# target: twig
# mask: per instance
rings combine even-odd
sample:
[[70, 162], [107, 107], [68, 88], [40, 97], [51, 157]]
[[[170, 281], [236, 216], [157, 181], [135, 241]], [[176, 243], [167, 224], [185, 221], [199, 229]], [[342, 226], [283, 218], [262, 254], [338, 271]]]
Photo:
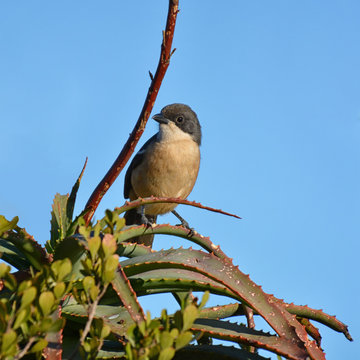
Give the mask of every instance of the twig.
[[142, 134], [153, 107], [163, 79], [169, 64], [172, 44], [175, 26], [178, 10], [178, 0], [169, 0], [169, 4], [166, 28], [163, 34], [163, 41], [161, 47], [160, 57], [157, 69], [147, 94], [141, 113], [135, 126], [126, 143], [115, 161], [109, 170], [93, 192], [84, 208], [89, 211], [83, 216], [87, 224], [88, 224], [92, 218], [102, 198], [118, 176], [131, 156]]
[[107, 289], [108, 285], [106, 285], [100, 293], [95, 300], [88, 308], [88, 319], [83, 331], [80, 339], [78, 345], [74, 350], [69, 358], [69, 360], [73, 359], [76, 354], [78, 350], [79, 346], [83, 346], [85, 340], [90, 330], [93, 319], [95, 315], [96, 308], [99, 302], [105, 293]]
[[32, 345], [35, 341], [36, 339], [35, 337], [31, 337], [28, 342], [25, 346], [13, 359], [14, 360], [18, 360], [25, 356], [28, 351]]

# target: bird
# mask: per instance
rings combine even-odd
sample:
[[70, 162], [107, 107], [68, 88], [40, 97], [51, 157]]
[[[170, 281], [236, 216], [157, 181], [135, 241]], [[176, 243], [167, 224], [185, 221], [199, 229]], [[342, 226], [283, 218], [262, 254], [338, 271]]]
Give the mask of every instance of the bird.
[[[200, 148], [202, 136], [200, 123], [196, 114], [187, 104], [175, 103], [166, 106], [151, 118], [159, 123], [159, 131], [146, 142], [134, 157], [125, 174], [124, 191], [124, 198], [132, 201], [138, 199], [152, 196], [157, 197], [173, 197], [186, 199], [194, 187], [198, 175], [200, 164]], [[145, 205], [139, 208], [127, 211], [124, 216], [126, 225], [141, 224], [152, 224], [156, 222], [157, 216], [171, 212], [180, 220], [182, 225], [190, 229], [188, 223], [174, 210], [177, 204], [173, 203], [157, 203]], [[131, 241], [152, 247], [153, 235], [143, 235]]]

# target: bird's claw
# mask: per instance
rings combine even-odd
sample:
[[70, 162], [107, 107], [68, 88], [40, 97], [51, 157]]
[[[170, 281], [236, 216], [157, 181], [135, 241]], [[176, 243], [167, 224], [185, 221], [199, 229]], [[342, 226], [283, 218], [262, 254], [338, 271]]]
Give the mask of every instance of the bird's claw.
[[189, 230], [188, 236], [191, 237], [194, 235], [195, 235], [195, 229], [190, 227], [188, 223], [189, 222], [184, 221], [184, 223], [177, 224], [174, 226], [179, 226], [183, 227], [188, 230]]

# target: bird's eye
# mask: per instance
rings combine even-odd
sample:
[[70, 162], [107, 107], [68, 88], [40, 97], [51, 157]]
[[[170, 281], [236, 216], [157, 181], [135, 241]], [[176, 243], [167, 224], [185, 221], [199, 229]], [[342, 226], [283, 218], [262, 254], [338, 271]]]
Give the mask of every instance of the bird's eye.
[[178, 124], [179, 123], [183, 122], [184, 118], [181, 116], [180, 115], [177, 119]]

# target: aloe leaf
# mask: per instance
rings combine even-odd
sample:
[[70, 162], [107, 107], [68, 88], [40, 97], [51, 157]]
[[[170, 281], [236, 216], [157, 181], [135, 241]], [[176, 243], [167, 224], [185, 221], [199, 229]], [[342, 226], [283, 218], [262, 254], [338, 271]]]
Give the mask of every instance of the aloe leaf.
[[[96, 308], [94, 319], [95, 318], [103, 319], [106, 324], [110, 326], [112, 332], [113, 332], [120, 336], [125, 336], [128, 328], [135, 323], [134, 322], [126, 308], [123, 306], [99, 305]], [[86, 310], [83, 305], [79, 304], [70, 304], [63, 307], [62, 314], [66, 319], [80, 323], [84, 324], [87, 320], [88, 314]]]
[[227, 322], [221, 320], [209, 319], [197, 319], [191, 329], [193, 331], [200, 331], [214, 338], [236, 342], [268, 350], [283, 356], [290, 356], [289, 359], [302, 360], [306, 358], [307, 354], [305, 350], [302, 346], [297, 346], [289, 339], [266, 333], [257, 330], [249, 329], [246, 325]]
[[[125, 360], [125, 354], [122, 344], [117, 341], [111, 341], [105, 340], [100, 351], [99, 351], [95, 359], [114, 359], [114, 360], [118, 359]], [[63, 360], [83, 360], [79, 352], [73, 355], [74, 348], [78, 346], [79, 339], [75, 337], [66, 336], [68, 337], [64, 337], [63, 346], [63, 357], [62, 355]]]
[[83, 267], [81, 263], [81, 259], [85, 256], [85, 249], [82, 243], [84, 239], [81, 235], [75, 236], [65, 238], [62, 242], [58, 243], [54, 251], [54, 260], [61, 260], [67, 258], [69, 258], [72, 264], [72, 274], [74, 274], [76, 278], [81, 278], [82, 276], [80, 272]]
[[29, 268], [31, 264], [27, 259], [23, 253], [14, 245], [10, 242], [5, 240], [6, 239], [0, 239], [0, 258], [9, 264], [13, 266], [19, 270], [25, 270]]
[[176, 354], [174, 360], [189, 360], [193, 359], [202, 360], [270, 360], [269, 358], [265, 358], [255, 353], [250, 353], [245, 350], [233, 347], [220, 345], [191, 345], [186, 347], [179, 350]]
[[121, 360], [125, 359], [125, 351], [121, 350], [121, 348], [119, 342], [112, 341], [112, 342], [108, 341], [104, 341], [102, 348], [98, 353], [96, 357], [96, 359], [112, 359], [116, 360], [117, 359]]
[[213, 253], [217, 256], [221, 258], [227, 258], [218, 245], [214, 245], [209, 238], [202, 235], [196, 232], [191, 236], [189, 236], [189, 230], [188, 230], [181, 226], [174, 226], [166, 224], [161, 224], [159, 225], [155, 225], [151, 227], [147, 227], [143, 225], [136, 226], [126, 227], [121, 231], [117, 235], [116, 240], [120, 243], [126, 241], [132, 242], [131, 241], [132, 238], [144, 235], [158, 234], [178, 236], [194, 243], [200, 246], [208, 252]]
[[150, 247], [140, 244], [135, 243], [121, 242], [122, 243], [117, 242], [117, 250], [116, 252], [119, 256], [131, 258], [148, 254], [154, 252]]
[[338, 332], [343, 333], [346, 338], [350, 341], [354, 341], [353, 340], [348, 330], [348, 327], [334, 316], [329, 315], [325, 313], [321, 310], [312, 309], [307, 306], [302, 306], [293, 304], [289, 304], [283, 303], [288, 312], [295, 315], [309, 319], [314, 320], [323, 324]]
[[67, 208], [68, 199], [69, 195], [61, 195], [57, 193], [54, 198], [52, 206], [51, 219], [51, 229], [50, 234], [51, 232], [50, 244], [52, 248], [55, 248], [56, 244], [65, 238], [68, 228], [71, 222], [71, 218], [68, 217]]
[[25, 229], [22, 229], [16, 226], [16, 229], [3, 234], [3, 239], [13, 244], [25, 257], [30, 264], [40, 271], [44, 263], [49, 263], [50, 260], [46, 252], [39, 243], [37, 243], [33, 237], [27, 233]]
[[79, 352], [74, 353], [74, 349], [78, 347], [79, 341], [79, 337], [78, 335], [76, 336], [64, 336], [62, 346], [62, 359], [65, 360], [83, 360]]
[[227, 289], [227, 287], [213, 280], [208, 277], [196, 272], [182, 269], [164, 269], [151, 270], [128, 277], [134, 289], [140, 296], [142, 295], [154, 293], [164, 292], [185, 291], [204, 291], [208, 290], [213, 293], [238, 299], [236, 295]]
[[180, 248], [176, 249], [165, 250], [139, 257], [123, 261], [122, 265], [127, 275], [131, 276], [138, 273], [157, 268], [181, 268], [196, 271], [228, 287], [228, 289], [238, 295], [244, 303], [252, 308], [259, 313], [280, 336], [290, 339], [294, 342], [294, 351], [296, 346], [305, 346], [314, 359], [323, 359], [323, 352], [316, 346], [315, 342], [310, 342], [303, 326], [281, 306], [276, 303], [273, 297], [264, 293], [259, 286], [252, 282], [248, 276], [244, 274], [227, 260], [220, 259], [212, 254], [207, 254], [201, 251]]
[[199, 315], [200, 318], [219, 319], [228, 318], [228, 317], [245, 315], [242, 304], [240, 303], [233, 303], [229, 304], [223, 305], [218, 305], [201, 309]]
[[242, 219], [238, 215], [232, 214], [224, 211], [220, 209], [216, 209], [211, 207], [205, 206], [200, 203], [194, 201], [190, 201], [185, 199], [173, 197], [156, 197], [152, 196], [147, 198], [139, 198], [135, 200], [130, 202], [126, 201], [124, 205], [115, 210], [120, 214], [132, 209], [142, 206], [146, 204], [163, 203], [174, 203], [192, 206], [195, 207], [210, 211], [237, 218], [238, 219]]
[[120, 265], [115, 273], [115, 278], [111, 283], [113, 288], [117, 294], [119, 298], [124, 305], [128, 311], [133, 320], [138, 324], [145, 321], [145, 316], [142, 308], [139, 303], [135, 292], [132, 287], [121, 266]]
[[307, 332], [316, 342], [319, 347], [321, 346], [321, 339], [322, 339], [321, 335], [319, 331], [309, 320], [305, 318], [297, 317], [297, 319], [305, 328]]
[[9, 221], [2, 215], [0, 215], [0, 236], [2, 235], [7, 231], [11, 230], [15, 228], [19, 219], [18, 218], [16, 215], [11, 221]]
[[71, 220], [73, 216], [73, 214], [76, 198], [77, 194], [80, 184], [81, 180], [85, 170], [87, 164], [88, 158], [86, 158], [84, 165], [80, 174], [78, 178], [73, 186], [69, 197], [67, 202], [66, 209], [67, 218]]

